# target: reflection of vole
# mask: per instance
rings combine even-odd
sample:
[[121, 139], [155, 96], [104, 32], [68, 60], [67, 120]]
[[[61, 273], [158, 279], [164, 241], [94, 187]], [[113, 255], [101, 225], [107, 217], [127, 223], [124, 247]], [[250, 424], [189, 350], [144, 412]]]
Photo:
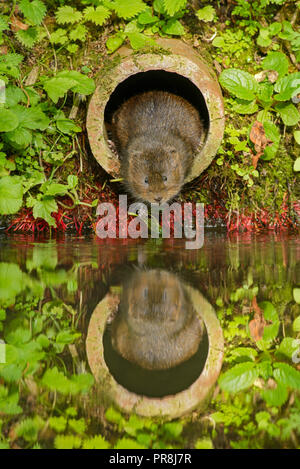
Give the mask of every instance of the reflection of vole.
[[147, 369], [155, 370], [171, 368], [189, 359], [197, 350], [203, 335], [204, 327], [202, 321], [198, 318], [191, 305], [184, 287], [176, 276], [165, 271], [156, 269], [148, 271], [135, 273], [123, 290], [118, 314], [113, 321], [111, 334], [113, 348], [124, 358]]
[[191, 104], [181, 97], [167, 92], [159, 91], [150, 91], [129, 98], [113, 115], [112, 124], [113, 137], [121, 160], [121, 171], [124, 182], [128, 189], [136, 199], [156, 203], [165, 203], [177, 195], [180, 191], [191, 166], [195, 154], [204, 136], [203, 127], [198, 112]]

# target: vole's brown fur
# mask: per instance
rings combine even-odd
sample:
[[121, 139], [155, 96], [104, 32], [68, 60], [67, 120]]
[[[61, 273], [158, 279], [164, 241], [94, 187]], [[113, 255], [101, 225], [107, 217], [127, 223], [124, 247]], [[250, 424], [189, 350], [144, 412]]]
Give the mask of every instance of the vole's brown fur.
[[204, 129], [198, 112], [191, 104], [181, 97], [164, 91], [150, 91], [132, 97], [122, 104], [113, 116], [112, 123], [113, 136], [121, 162], [121, 171], [126, 187], [137, 200], [146, 201], [154, 203], [164, 203], [170, 200], [178, 194], [191, 167], [194, 155], [204, 139]]
[[196, 352], [203, 337], [204, 327], [203, 322], [198, 318], [188, 297], [184, 286], [176, 275], [160, 269], [155, 269], [147, 271], [134, 273], [124, 286], [118, 314], [112, 323], [112, 344], [116, 351], [124, 358], [146, 369], [167, 369], [175, 366], [187, 360]]

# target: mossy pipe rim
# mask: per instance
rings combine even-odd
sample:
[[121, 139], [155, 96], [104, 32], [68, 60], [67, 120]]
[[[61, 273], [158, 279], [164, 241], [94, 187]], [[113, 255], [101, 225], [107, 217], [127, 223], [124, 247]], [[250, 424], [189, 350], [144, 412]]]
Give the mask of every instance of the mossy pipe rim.
[[223, 99], [221, 90], [214, 72], [191, 46], [176, 39], [157, 39], [158, 43], [162, 49], [158, 53], [154, 52], [144, 53], [135, 53], [126, 46], [121, 48], [118, 52], [119, 60], [112, 59], [112, 66], [102, 70], [97, 87], [90, 101], [87, 116], [87, 129], [90, 145], [93, 155], [106, 172], [115, 177], [120, 177], [120, 162], [118, 156], [111, 151], [107, 142], [107, 135], [104, 116], [106, 107], [111, 95], [120, 83], [138, 73], [157, 70], [175, 73], [190, 80], [200, 91], [205, 101], [209, 118], [209, 127], [206, 140], [200, 151], [196, 154], [192, 168], [186, 178], [185, 182], [189, 182], [198, 176], [209, 166], [217, 152], [223, 138], [225, 121]]
[[89, 365], [97, 383], [97, 394], [103, 397], [103, 401], [113, 404], [122, 411], [129, 414], [133, 412], [144, 417], [161, 417], [167, 419], [177, 418], [197, 409], [205, 407], [208, 398], [219, 375], [222, 366], [224, 345], [222, 329], [213, 308], [199, 291], [187, 285], [187, 290], [196, 312], [204, 321], [208, 335], [209, 347], [208, 354], [203, 371], [197, 379], [189, 388], [174, 395], [170, 395], [160, 398], [152, 398], [139, 395], [129, 391], [115, 381], [109, 370], [104, 359], [103, 336], [108, 318], [116, 312], [119, 302], [119, 296], [108, 293], [95, 309], [90, 320], [86, 344], [86, 349]]

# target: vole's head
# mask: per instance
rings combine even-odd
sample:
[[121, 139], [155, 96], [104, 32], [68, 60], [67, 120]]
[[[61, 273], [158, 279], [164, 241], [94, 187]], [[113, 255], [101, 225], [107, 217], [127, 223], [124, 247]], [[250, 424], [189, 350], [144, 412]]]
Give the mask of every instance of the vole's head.
[[128, 182], [129, 190], [136, 199], [153, 203], [166, 203], [177, 195], [180, 191], [184, 182], [185, 173], [184, 166], [184, 156], [180, 150], [171, 145], [155, 144], [147, 149], [137, 142], [133, 146], [128, 148], [128, 158], [126, 178]]

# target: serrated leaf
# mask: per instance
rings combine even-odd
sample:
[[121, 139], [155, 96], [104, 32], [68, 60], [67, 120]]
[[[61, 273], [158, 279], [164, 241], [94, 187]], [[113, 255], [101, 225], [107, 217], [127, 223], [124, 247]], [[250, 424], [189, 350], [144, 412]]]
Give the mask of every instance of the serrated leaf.
[[102, 26], [110, 16], [111, 12], [106, 8], [105, 7], [100, 5], [96, 9], [92, 6], [88, 7], [84, 10], [84, 20], [86, 21], [90, 21], [97, 25]]
[[291, 366], [285, 363], [275, 363], [274, 366], [275, 370], [274, 371], [274, 377], [279, 384], [283, 385], [295, 390], [300, 390], [300, 372]]
[[256, 100], [251, 101], [251, 102], [239, 99], [238, 99], [233, 103], [232, 107], [233, 111], [240, 114], [252, 114], [258, 111], [258, 106], [256, 102]]
[[17, 115], [12, 111], [7, 109], [1, 109], [0, 107], [0, 132], [8, 132], [12, 131], [17, 128], [19, 124], [19, 120]]
[[258, 85], [256, 81], [252, 75], [247, 72], [237, 69], [225, 69], [221, 74], [219, 80], [222, 86], [232, 94], [238, 98], [248, 101], [253, 101], [258, 89]]
[[293, 133], [296, 142], [300, 145], [300, 131], [294, 131], [294, 135]]
[[19, 7], [23, 14], [25, 18], [33, 24], [36, 25], [40, 25], [42, 22], [46, 14], [47, 9], [44, 3], [40, 0], [32, 0], [34, 1], [26, 0], [21, 0], [20, 4], [19, 2]]
[[236, 393], [242, 390], [244, 390], [250, 387], [258, 376], [258, 371], [255, 366], [255, 363], [251, 362], [244, 362], [236, 365], [220, 377], [219, 382], [221, 389], [232, 393]]
[[171, 16], [174, 16], [174, 14], [179, 12], [186, 7], [187, 0], [164, 0], [164, 3], [163, 1], [165, 11]]
[[82, 17], [82, 13], [74, 8], [70, 6], [61, 6], [57, 11], [55, 15], [56, 16], [56, 20], [58, 24], [73, 24], [78, 22], [81, 21]]
[[145, 10], [147, 6], [142, 0], [126, 0], [126, 2], [123, 1], [125, 0], [115, 0], [113, 3], [113, 8], [119, 18], [128, 19], [135, 17], [138, 14]]
[[49, 125], [50, 121], [49, 119], [39, 107], [35, 107], [27, 108], [21, 105], [17, 105], [11, 108], [11, 109], [19, 119], [19, 127], [25, 128], [33, 130], [38, 130], [45, 131]]
[[287, 101], [300, 92], [300, 72], [296, 72], [283, 77], [275, 83], [274, 89], [278, 94], [274, 96], [277, 101]]
[[72, 435], [59, 435], [55, 437], [54, 445], [56, 449], [64, 449], [66, 450], [71, 449], [79, 449], [81, 446], [82, 441], [80, 437]]
[[278, 72], [278, 78], [280, 78], [286, 74], [288, 73], [289, 63], [287, 56], [284, 53], [275, 51], [277, 52], [271, 52], [266, 56], [262, 62], [262, 66], [263, 70], [274, 70]]
[[39, 37], [38, 31], [35, 27], [31, 27], [26, 30], [25, 31], [20, 29], [16, 32], [16, 36], [19, 41], [26, 47], [28, 48], [32, 48], [36, 42], [37, 42]]
[[75, 41], [77, 40], [84, 41], [86, 37], [88, 30], [84, 25], [79, 24], [79, 25], [75, 26], [77, 27], [71, 30], [69, 34], [71, 40]]
[[277, 103], [274, 107], [280, 116], [282, 120], [285, 125], [290, 126], [296, 125], [299, 121], [300, 120], [300, 116], [299, 112], [296, 107], [296, 106], [291, 103], [290, 103], [280, 102], [282, 103]]
[[60, 44], [62, 45], [69, 41], [65, 30], [61, 28], [59, 28], [50, 35], [50, 42], [54, 44]]
[[36, 202], [33, 208], [33, 214], [34, 218], [41, 218], [45, 220], [49, 225], [50, 226], [56, 226], [56, 224], [55, 219], [50, 215], [54, 212], [58, 212], [58, 207], [56, 202], [54, 198], [52, 197], [45, 197], [41, 200]]
[[283, 405], [287, 400], [288, 396], [288, 391], [286, 387], [280, 384], [277, 384], [276, 388], [272, 389], [267, 389], [263, 391], [262, 392], [262, 396], [263, 398], [269, 406], [279, 407]]
[[4, 215], [11, 214], [15, 213], [21, 208], [23, 200], [23, 187], [19, 177], [15, 176], [7, 176], [0, 179], [0, 214]]
[[95, 85], [94, 80], [79, 72], [75, 71], [62, 71], [57, 74], [57, 78], [60, 78], [72, 80], [75, 84], [71, 87], [71, 90], [76, 93], [79, 93], [84, 95], [88, 95], [92, 94], [95, 90]]
[[58, 102], [59, 98], [63, 98], [66, 93], [74, 86], [76, 86], [76, 81], [72, 79], [68, 78], [60, 77], [55, 77], [51, 79], [50, 79], [44, 83], [44, 88], [47, 93], [49, 97], [55, 104]]
[[0, 16], [0, 32], [4, 31], [9, 29], [9, 25], [7, 20], [4, 16]]
[[196, 15], [200, 21], [209, 22], [213, 21], [216, 15], [216, 12], [212, 5], [208, 5], [200, 9], [196, 12]]
[[60, 119], [56, 121], [56, 123], [57, 127], [60, 132], [70, 135], [75, 132], [81, 132], [82, 129], [73, 122], [72, 120], [68, 119]]
[[100, 435], [98, 435], [90, 439], [84, 441], [82, 448], [86, 450], [91, 449], [109, 449], [110, 447], [110, 443], [109, 443]]

